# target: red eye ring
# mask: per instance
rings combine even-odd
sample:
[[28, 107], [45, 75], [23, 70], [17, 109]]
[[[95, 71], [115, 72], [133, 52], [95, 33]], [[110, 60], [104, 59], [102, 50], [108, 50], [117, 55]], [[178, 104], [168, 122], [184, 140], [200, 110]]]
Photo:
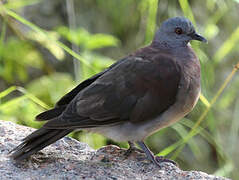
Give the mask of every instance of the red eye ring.
[[183, 33], [182, 29], [178, 27], [176, 28], [175, 29], [175, 33], [179, 35]]

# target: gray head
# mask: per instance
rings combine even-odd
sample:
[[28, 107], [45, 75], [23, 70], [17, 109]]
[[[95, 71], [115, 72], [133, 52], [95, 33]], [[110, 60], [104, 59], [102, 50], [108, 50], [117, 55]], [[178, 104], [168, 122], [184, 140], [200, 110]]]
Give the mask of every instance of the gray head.
[[165, 46], [174, 47], [178, 47], [187, 45], [189, 41], [194, 40], [202, 41], [203, 42], [207, 42], [207, 40], [206, 39], [195, 32], [195, 29], [191, 21], [184, 17], [174, 17], [164, 21], [159, 29], [156, 33], [153, 43], [156, 44], [160, 44]]

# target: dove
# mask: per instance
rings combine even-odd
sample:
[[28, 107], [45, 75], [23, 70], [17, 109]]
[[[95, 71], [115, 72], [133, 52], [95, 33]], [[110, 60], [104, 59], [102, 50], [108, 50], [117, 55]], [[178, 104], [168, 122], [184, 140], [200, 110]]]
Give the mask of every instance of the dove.
[[42, 127], [23, 139], [22, 143], [12, 150], [11, 155], [13, 159], [20, 161], [28, 157], [67, 135], [71, 132], [81, 130], [102, 134], [106, 137], [119, 142], [126, 141], [130, 144], [129, 152], [138, 148], [134, 145], [137, 144], [150, 160], [159, 167], [161, 162], [170, 162], [174, 163], [174, 161], [161, 157], [155, 156], [145, 144], [144, 140], [155, 132], [161, 129], [169, 126], [178, 121], [186, 115], [193, 109], [197, 102], [200, 94], [200, 63], [189, 42], [195, 40], [203, 42], [208, 42], [205, 38], [196, 33], [195, 29], [191, 21], [184, 17], [173, 17], [164, 21], [156, 32], [152, 41], [148, 46], [141, 48], [121, 59], [103, 71], [83, 81], [71, 91], [62, 97], [56, 104], [54, 108], [46, 111], [36, 116], [36, 121], [47, 121]]

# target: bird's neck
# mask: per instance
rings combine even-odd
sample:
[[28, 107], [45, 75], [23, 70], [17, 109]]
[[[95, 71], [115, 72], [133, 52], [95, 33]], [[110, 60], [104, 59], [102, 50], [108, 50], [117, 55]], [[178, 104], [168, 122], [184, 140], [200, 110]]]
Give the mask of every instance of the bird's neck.
[[187, 42], [181, 41], [183, 42], [170, 42], [162, 40], [158, 41], [157, 40], [153, 40], [151, 44], [152, 47], [162, 49], [170, 49], [172, 50], [176, 48], [187, 48], [189, 43]]
[[190, 61], [194, 61], [198, 64], [199, 63], [198, 59], [195, 54], [190, 44], [191, 43], [186, 43], [182, 45], [178, 46], [173, 46], [173, 47], [167, 44], [168, 43], [164, 44], [153, 41], [149, 47], [151, 48], [153, 52], [158, 53], [160, 52], [161, 53], [169, 54], [178, 58], [185, 62]]
[[198, 61], [194, 52], [189, 43], [184, 46], [180, 46], [175, 48], [172, 48], [166, 45], [155, 43], [155, 41], [153, 41], [150, 45], [145, 47], [141, 48], [132, 54], [131, 55], [139, 57], [149, 58], [150, 60], [150, 57], [155, 55], [156, 54], [162, 54], [167, 55], [174, 56], [178, 58], [182, 59], [182, 61], [186, 61], [191, 60]]

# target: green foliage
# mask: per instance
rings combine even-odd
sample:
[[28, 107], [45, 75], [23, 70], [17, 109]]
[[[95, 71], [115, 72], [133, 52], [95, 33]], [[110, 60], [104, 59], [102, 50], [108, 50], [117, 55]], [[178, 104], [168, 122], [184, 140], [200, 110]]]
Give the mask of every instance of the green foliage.
[[234, 49], [236, 49], [236, 46], [239, 40], [239, 25], [227, 40], [226, 40], [215, 54], [213, 58], [216, 63], [220, 62], [220, 61]]
[[86, 30], [82, 28], [80, 28], [75, 30], [71, 30], [67, 27], [63, 26], [57, 28], [57, 32], [64, 38], [72, 43], [74, 43], [80, 47], [81, 49], [81, 56], [88, 62], [89, 62], [91, 68], [83, 64], [82, 63], [81, 68], [83, 72], [83, 78], [87, 78], [95, 73], [95, 70], [100, 71], [104, 69], [110, 65], [114, 62], [111, 58], [103, 56], [92, 51], [100, 48], [111, 47], [117, 46], [119, 44], [119, 40], [113, 36], [112, 35], [102, 34], [91, 34]]
[[64, 44], [57, 40], [55, 40], [54, 36], [52, 39], [51, 35], [44, 30], [43, 30], [39, 27], [35, 25], [29, 21], [20, 16], [13, 11], [12, 11], [4, 6], [2, 8], [0, 5], [0, 10], [4, 11], [10, 16], [22, 23], [30, 28], [35, 32], [36, 32], [40, 35], [43, 36], [50, 41], [58, 46], [63, 49], [71, 55], [77, 59], [85, 65], [89, 66], [88, 62], [85, 60], [78, 54], [73, 51], [68, 47]]
[[9, 38], [5, 44], [4, 42], [4, 46], [1, 46], [0, 51], [0, 77], [4, 78], [7, 82], [11, 82], [12, 83], [20, 80], [24, 82], [28, 79], [27, 68], [31, 67], [40, 69], [42, 66], [42, 58], [40, 54], [36, 51], [32, 45], [25, 41], [20, 41], [14, 38]]
[[[9, 120], [14, 121], [20, 124], [27, 125], [32, 127], [39, 128], [40, 127], [42, 123], [37, 123], [39, 122], [34, 121], [34, 117], [35, 113], [39, 113], [41, 109], [37, 106], [44, 107], [44, 108], [49, 109], [49, 107], [35, 96], [25, 90], [24, 88], [15, 86], [12, 86], [7, 89], [1, 92], [0, 93], [0, 117], [2, 117], [6, 120]], [[13, 91], [17, 91], [22, 93], [24, 95], [17, 97], [10, 100], [7, 98], [9, 94], [15, 92]]]
[[5, 4], [5, 8], [6, 7], [10, 9], [15, 9], [22, 8], [26, 6], [33, 5], [40, 2], [42, 0], [11, 0], [9, 1]]
[[44, 47], [48, 49], [52, 54], [53, 55], [54, 55], [57, 60], [63, 60], [65, 58], [65, 54], [63, 49], [61, 47], [60, 48], [56, 42], [60, 37], [57, 32], [52, 31], [48, 31], [47, 33], [52, 39], [52, 40], [42, 34], [40, 34], [36, 32], [31, 32], [27, 34], [27, 38], [40, 44]]
[[147, 20], [145, 36], [145, 44], [146, 44], [150, 43], [153, 38], [156, 28], [156, 24], [157, 12], [158, 6], [157, 8], [158, 2], [158, 0], [148, 0], [146, 1], [141, 1], [141, 5], [140, 3], [139, 8], [141, 12], [141, 14], [147, 14]]
[[[63, 94], [65, 94], [69, 91], [74, 87], [74, 82], [72, 78], [72, 77], [67, 74], [63, 73], [54, 73], [52, 74], [47, 76], [43, 76], [37, 79], [32, 81], [26, 85], [26, 89], [32, 94], [33, 94], [37, 97], [43, 101], [47, 104], [53, 107], [56, 102], [61, 98]], [[65, 88], [61, 88], [63, 84]], [[38, 90], [41, 89], [40, 91]]]
[[86, 30], [82, 28], [80, 28], [76, 30], [71, 30], [67, 27], [66, 26], [62, 26], [57, 29], [57, 33], [58, 31], [64, 38], [73, 43], [74, 43], [84, 49], [88, 50], [92, 50], [105, 47], [112, 46], [117, 46], [118, 44], [118, 39], [113, 36], [105, 34], [91, 34]]

